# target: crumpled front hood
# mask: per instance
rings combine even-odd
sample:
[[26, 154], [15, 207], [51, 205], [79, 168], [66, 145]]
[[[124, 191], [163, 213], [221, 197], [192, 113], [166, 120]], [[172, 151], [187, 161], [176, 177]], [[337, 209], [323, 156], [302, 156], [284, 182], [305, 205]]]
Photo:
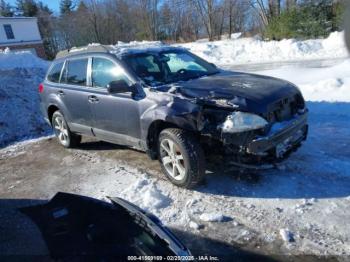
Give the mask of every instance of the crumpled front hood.
[[[212, 102], [213, 101], [220, 101], [220, 105], [224, 102], [234, 107], [249, 111], [260, 113], [266, 112], [268, 105], [284, 98], [293, 96], [301, 92], [292, 84], [286, 81], [279, 79], [266, 76], [252, 74], [231, 72], [221, 72], [214, 75], [192, 80], [180, 82], [176, 83], [176, 92], [188, 98], [195, 98], [204, 101]], [[172, 88], [168, 91], [172, 90], [175, 88]]]

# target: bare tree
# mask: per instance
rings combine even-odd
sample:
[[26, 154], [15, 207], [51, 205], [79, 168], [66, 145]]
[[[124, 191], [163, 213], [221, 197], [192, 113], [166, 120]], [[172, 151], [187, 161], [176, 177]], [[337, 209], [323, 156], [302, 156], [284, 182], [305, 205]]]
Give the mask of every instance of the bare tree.
[[281, 7], [281, 0], [270, 0], [268, 1], [269, 9], [269, 19], [274, 19], [272, 18], [276, 17], [280, 15]]
[[207, 33], [210, 42], [214, 40], [214, 34], [213, 30], [214, 26], [214, 0], [194, 0], [193, 2], [201, 18]]
[[141, 24], [139, 26], [141, 30], [139, 31], [143, 31], [146, 33], [146, 37], [151, 39], [152, 40], [157, 40], [159, 31], [159, 26], [158, 19], [159, 21], [158, 12], [158, 4], [159, 4], [158, 0], [138, 0], [137, 6], [138, 10], [138, 16], [140, 20]]
[[252, 0], [251, 3], [252, 8], [256, 11], [261, 20], [263, 26], [267, 26], [269, 22], [269, 13], [268, 9], [265, 4], [265, 1], [263, 0]]
[[225, 20], [227, 11], [226, 10], [224, 3], [220, 3], [220, 5], [216, 8], [215, 9], [215, 13], [214, 20], [216, 27], [215, 25], [215, 29], [218, 41], [219, 40], [221, 40], [221, 37], [223, 33]]
[[228, 33], [230, 39], [233, 31], [233, 25], [234, 11], [236, 7], [236, 4], [237, 0], [226, 0], [225, 3], [225, 8], [227, 9], [228, 15], [228, 27], [229, 25]]
[[87, 16], [88, 20], [92, 26], [96, 41], [100, 43], [101, 41], [99, 24], [101, 21], [100, 19], [99, 21], [100, 15], [100, 11], [99, 6], [97, 0], [89, 0], [88, 3], [88, 9]]
[[[119, 41], [146, 40], [189, 41], [193, 41], [206, 34], [211, 42], [215, 38], [220, 39], [223, 34], [228, 32], [230, 36], [234, 32], [245, 30], [245, 26], [249, 20], [247, 9], [252, 8], [246, 0], [155, 0], [82, 0], [68, 12], [65, 12], [55, 19], [55, 34], [59, 40], [59, 48], [66, 48], [83, 45], [93, 42], [97, 42], [105, 44], [114, 44]], [[263, 3], [267, 0], [259, 0]]]

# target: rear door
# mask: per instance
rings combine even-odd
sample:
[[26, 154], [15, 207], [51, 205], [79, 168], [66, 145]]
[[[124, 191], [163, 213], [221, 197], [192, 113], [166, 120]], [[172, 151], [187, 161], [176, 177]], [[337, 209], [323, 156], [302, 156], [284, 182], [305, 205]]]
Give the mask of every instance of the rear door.
[[70, 58], [66, 60], [61, 79], [61, 87], [58, 91], [58, 94], [66, 107], [68, 112], [67, 120], [68, 120], [71, 130], [87, 134], [91, 134], [92, 120], [92, 114], [90, 105], [89, 100], [91, 96], [90, 90], [88, 87], [88, 75], [87, 73], [89, 57], [80, 57], [78, 58]]
[[127, 92], [118, 94], [109, 94], [107, 91], [107, 85], [111, 82], [123, 79], [131, 85], [133, 83], [120, 65], [115, 61], [106, 56], [93, 56], [91, 63], [91, 78], [92, 88], [94, 91], [94, 97], [96, 100], [92, 105], [92, 109], [94, 118], [93, 125], [93, 129], [96, 136], [101, 138], [101, 139], [125, 145], [134, 146], [138, 144], [140, 136], [140, 121], [138, 100], [133, 98], [131, 92]]

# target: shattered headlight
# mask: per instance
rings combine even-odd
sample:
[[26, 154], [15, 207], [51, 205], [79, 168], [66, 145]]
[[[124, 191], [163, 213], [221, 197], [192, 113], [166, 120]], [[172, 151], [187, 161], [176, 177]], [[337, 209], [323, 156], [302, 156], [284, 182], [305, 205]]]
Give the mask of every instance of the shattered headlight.
[[264, 128], [268, 123], [265, 119], [255, 114], [242, 112], [236, 111], [238, 112], [234, 112], [228, 116], [227, 117], [224, 123], [219, 126], [222, 130], [224, 132], [231, 133], [235, 133]]

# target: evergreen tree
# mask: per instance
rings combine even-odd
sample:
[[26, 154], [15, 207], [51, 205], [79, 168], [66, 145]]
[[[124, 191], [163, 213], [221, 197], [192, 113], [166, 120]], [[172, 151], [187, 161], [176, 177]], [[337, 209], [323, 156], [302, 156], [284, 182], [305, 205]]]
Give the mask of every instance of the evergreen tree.
[[37, 4], [38, 9], [40, 12], [44, 12], [51, 15], [52, 13], [53, 15], [53, 11], [45, 4], [41, 1], [40, 0]]
[[0, 3], [0, 16], [9, 17], [13, 16], [13, 13], [11, 9], [11, 6], [3, 0], [1, 0]]
[[272, 39], [279, 40], [285, 38], [308, 38], [327, 37], [331, 31], [341, 30], [342, 19], [345, 1], [321, 0], [304, 0], [298, 4], [295, 8], [290, 8], [283, 11], [281, 15], [271, 20], [265, 30], [265, 37]]
[[88, 9], [85, 3], [83, 2], [85, 1], [80, 1], [77, 9], [78, 12], [84, 12], [88, 10]]
[[17, 0], [16, 4], [18, 12], [22, 13], [20, 14], [26, 17], [33, 17], [37, 15], [38, 11], [38, 7], [35, 1], [33, 0]]
[[60, 11], [61, 15], [63, 15], [71, 12], [74, 8], [73, 1], [71, 0], [61, 0], [60, 5]]

